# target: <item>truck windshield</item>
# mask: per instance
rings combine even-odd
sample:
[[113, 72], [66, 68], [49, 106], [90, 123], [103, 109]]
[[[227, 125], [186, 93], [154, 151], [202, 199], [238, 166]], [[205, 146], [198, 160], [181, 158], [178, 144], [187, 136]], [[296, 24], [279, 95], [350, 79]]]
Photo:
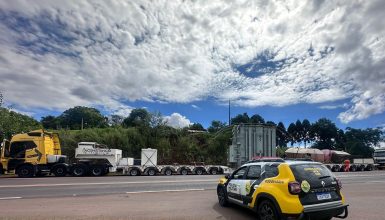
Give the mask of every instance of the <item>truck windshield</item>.
[[381, 151], [379, 152], [374, 152], [374, 157], [385, 157], [385, 151]]

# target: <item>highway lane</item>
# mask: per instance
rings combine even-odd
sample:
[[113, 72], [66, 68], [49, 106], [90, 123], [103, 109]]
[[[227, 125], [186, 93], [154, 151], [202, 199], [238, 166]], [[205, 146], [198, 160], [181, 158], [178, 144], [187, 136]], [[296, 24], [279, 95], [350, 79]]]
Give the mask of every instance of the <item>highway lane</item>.
[[[113, 176], [109, 177], [91, 177], [75, 178], [71, 177], [61, 178], [52, 177], [25, 179], [0, 177], [0, 219], [48, 219], [92, 219], [231, 219], [244, 220], [255, 219], [255, 214], [245, 209], [235, 206], [227, 208], [218, 206], [215, 189], [217, 181], [220, 176], [160, 176], [150, 177]], [[343, 191], [350, 206], [350, 219], [385, 219], [383, 215], [385, 208], [385, 172], [376, 171], [372, 172], [336, 173], [343, 183]]]
[[[54, 177], [32, 178], [23, 179], [15, 177], [13, 178], [0, 178], [0, 198], [15, 197], [29, 198], [46, 197], [78, 196], [95, 195], [119, 194], [129, 192], [184, 190], [194, 189], [195, 190], [211, 190], [215, 189], [220, 175], [204, 175], [202, 176], [190, 175], [188, 176], [116, 176], [94, 177], [64, 177], [58, 178]], [[370, 183], [381, 183], [385, 184], [385, 172], [376, 171], [370, 172], [336, 173], [336, 176], [345, 184]]]

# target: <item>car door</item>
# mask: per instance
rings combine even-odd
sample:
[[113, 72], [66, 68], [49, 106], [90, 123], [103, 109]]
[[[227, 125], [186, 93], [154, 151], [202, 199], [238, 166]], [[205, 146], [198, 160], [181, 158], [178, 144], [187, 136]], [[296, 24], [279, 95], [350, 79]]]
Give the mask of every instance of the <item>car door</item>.
[[243, 204], [246, 205], [252, 202], [252, 196], [255, 190], [259, 185], [260, 184], [261, 166], [259, 165], [250, 165], [248, 168], [244, 179], [239, 182], [242, 200]]
[[244, 178], [248, 167], [247, 166], [243, 166], [234, 172], [231, 176], [229, 181], [227, 185], [227, 190], [228, 198], [233, 201], [239, 203], [243, 203], [242, 197], [241, 194], [241, 185], [243, 180], [244, 182]]

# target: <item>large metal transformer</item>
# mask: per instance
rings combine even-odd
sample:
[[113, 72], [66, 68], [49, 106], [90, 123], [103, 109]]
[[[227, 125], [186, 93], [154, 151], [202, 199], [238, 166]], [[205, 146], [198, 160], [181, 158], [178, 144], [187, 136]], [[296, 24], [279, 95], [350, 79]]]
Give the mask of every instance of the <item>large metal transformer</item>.
[[264, 125], [260, 124], [241, 124], [239, 125], [235, 125], [232, 130], [233, 134], [232, 143], [229, 148], [229, 162], [230, 166], [236, 167], [240, 166], [246, 162], [257, 156], [268, 157], [276, 157], [276, 130], [275, 126]]

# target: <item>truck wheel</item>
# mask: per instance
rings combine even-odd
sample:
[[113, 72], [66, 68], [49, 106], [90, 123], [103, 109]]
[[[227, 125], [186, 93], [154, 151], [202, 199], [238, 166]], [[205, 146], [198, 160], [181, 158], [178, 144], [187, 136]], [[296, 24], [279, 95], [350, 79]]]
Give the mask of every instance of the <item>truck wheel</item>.
[[203, 173], [203, 169], [199, 169], [201, 168], [197, 169], [195, 173], [198, 175], [202, 175]]
[[55, 177], [62, 177], [66, 176], [67, 172], [67, 170], [65, 166], [63, 165], [57, 165], [59, 166], [55, 166], [52, 171], [52, 173], [53, 173]]
[[87, 170], [86, 166], [84, 165], [77, 164], [76, 166], [75, 164], [72, 170], [72, 175], [76, 177], [84, 176], [86, 174]]
[[139, 173], [137, 169], [133, 169], [130, 171], [130, 175], [133, 176], [138, 176]]
[[156, 174], [156, 170], [154, 169], [150, 169], [147, 171], [149, 177], [150, 176], [155, 176]]
[[188, 171], [186, 169], [182, 169], [180, 173], [182, 174], [180, 175], [188, 175]]
[[18, 177], [23, 178], [29, 178], [34, 176], [34, 170], [32, 166], [30, 165], [22, 165], [22, 166], [18, 168], [17, 173], [18, 173]]
[[164, 173], [166, 176], [171, 176], [172, 174], [172, 170], [170, 169], [166, 169]]
[[216, 175], [218, 172], [216, 168], [213, 169], [209, 172], [213, 175]]
[[260, 220], [277, 220], [281, 218], [279, 217], [275, 207], [272, 202], [271, 202], [268, 200], [263, 200], [258, 206], [258, 214], [260, 218]]
[[95, 165], [97, 166], [92, 166], [91, 169], [91, 174], [94, 176], [99, 176], [103, 175], [103, 168], [100, 166], [99, 166]]

